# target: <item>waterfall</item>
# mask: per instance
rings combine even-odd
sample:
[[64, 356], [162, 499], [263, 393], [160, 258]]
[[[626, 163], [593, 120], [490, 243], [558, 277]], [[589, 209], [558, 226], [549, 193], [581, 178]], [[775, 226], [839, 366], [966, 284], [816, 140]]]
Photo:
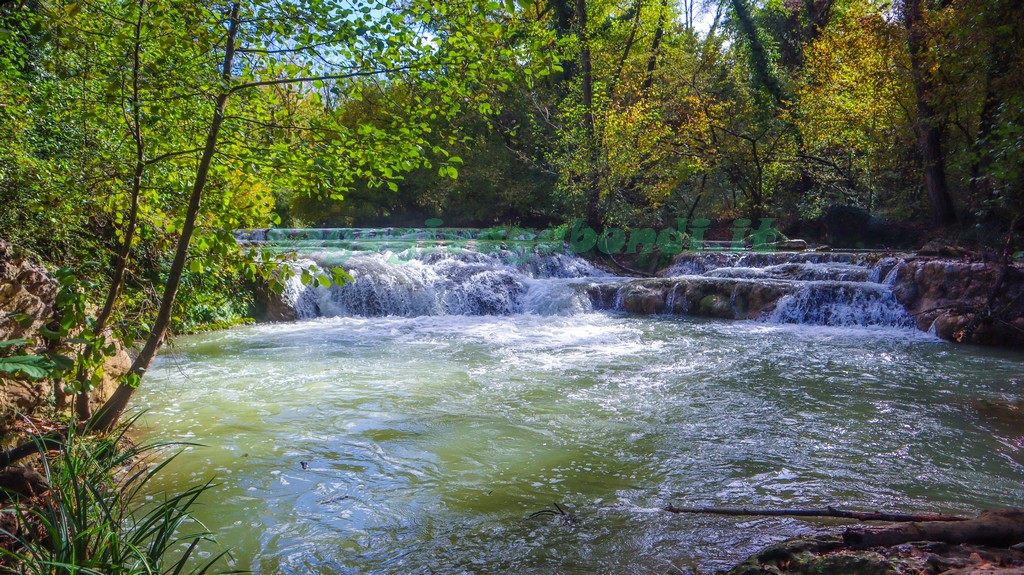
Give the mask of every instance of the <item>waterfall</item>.
[[235, 235], [241, 243], [255, 243], [274, 252], [295, 254], [294, 269], [325, 273], [332, 267], [341, 266], [353, 277], [349, 283], [325, 286], [303, 284], [300, 272], [288, 280], [283, 296], [299, 319], [341, 316], [370, 316], [510, 315], [514, 314], [571, 315], [602, 308], [630, 313], [692, 315], [814, 325], [912, 327], [915, 323], [892, 293], [903, 261], [899, 258], [846, 253], [749, 253], [709, 252], [681, 254], [659, 279], [640, 280], [611, 276], [574, 254], [562, 242], [514, 231], [500, 233], [470, 229], [377, 229], [283, 229], [243, 231]]
[[767, 320], [774, 323], [795, 323], [834, 326], [879, 326], [905, 328], [913, 328], [915, 324], [911, 316], [897, 300], [888, 286], [867, 282], [845, 282], [825, 281], [821, 282], [809, 282], [794, 293], [780, 298]]
[[350, 239], [348, 249], [338, 250], [336, 240], [317, 239], [312, 247], [307, 241], [289, 245], [302, 256], [292, 264], [296, 271], [313, 268], [321, 273], [338, 264], [352, 276], [352, 282], [327, 287], [303, 284], [300, 272], [288, 280], [284, 296], [293, 307], [299, 319], [340, 316], [508, 315], [521, 313], [552, 314], [571, 314], [589, 311], [591, 306], [584, 290], [587, 278], [598, 278], [607, 275], [576, 255], [536, 248], [510, 249], [499, 247], [481, 252], [474, 246], [454, 245], [434, 246], [411, 245], [394, 252], [395, 240], [359, 243]]
[[[914, 328], [915, 322], [893, 293], [903, 261], [900, 257], [884, 257], [863, 253], [800, 252], [754, 253], [709, 253], [685, 254], [677, 257], [674, 264], [660, 274], [670, 287], [665, 295], [664, 312], [723, 317], [757, 319], [773, 323], [794, 323], [833, 326], [881, 326], [897, 328]], [[642, 297], [632, 285], [619, 287], [615, 297], [605, 297], [616, 309], [633, 312], [653, 307], [648, 293]]]

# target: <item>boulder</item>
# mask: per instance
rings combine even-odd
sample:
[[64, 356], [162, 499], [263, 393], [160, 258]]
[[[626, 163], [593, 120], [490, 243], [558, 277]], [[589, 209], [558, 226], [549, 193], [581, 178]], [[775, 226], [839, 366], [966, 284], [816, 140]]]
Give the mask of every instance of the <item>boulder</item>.
[[973, 254], [964, 248], [946, 243], [939, 240], [931, 240], [918, 250], [917, 254], [920, 256], [928, 256], [959, 259]]
[[[53, 345], [39, 335], [38, 330], [48, 323], [59, 320], [55, 299], [59, 289], [58, 283], [34, 255], [0, 239], [0, 340], [28, 339], [33, 342], [25, 347], [37, 353], [45, 353]], [[0, 428], [8, 428], [17, 414], [32, 415], [44, 407], [55, 406], [59, 409], [69, 406], [70, 400], [48, 380], [37, 380], [0, 373]], [[112, 394], [120, 379], [130, 368], [131, 360], [127, 352], [119, 342], [115, 342], [116, 353], [104, 363], [104, 378], [91, 395], [91, 404], [96, 408]]]
[[727, 319], [733, 319], [733, 310], [729, 298], [716, 293], [703, 297], [698, 304], [699, 315], [703, 316]]
[[283, 293], [277, 293], [272, 289], [267, 281], [258, 280], [250, 284], [249, 289], [254, 293], [254, 318], [259, 322], [293, 322], [299, 319], [294, 303]]
[[[55, 313], [54, 300], [60, 286], [35, 256], [12, 245], [0, 240], [0, 313], [0, 341], [32, 337]], [[10, 314], [23, 314], [31, 319], [20, 321]]]
[[587, 292], [595, 309], [610, 309], [645, 315], [667, 313], [726, 319], [754, 319], [762, 317], [773, 309], [780, 298], [794, 291], [794, 285], [788, 282], [772, 281], [747, 281], [730, 278], [710, 277], [688, 277], [665, 279], [642, 279], [619, 284], [599, 284], [590, 286]]
[[977, 261], [951, 260], [918, 257], [908, 259], [897, 265], [893, 291], [896, 298], [913, 316], [919, 329], [926, 331], [933, 329], [939, 337], [954, 341], [1015, 347], [1024, 347], [1024, 295], [1024, 270], [1019, 265]]
[[637, 285], [622, 295], [622, 311], [647, 315], [653, 315], [662, 313], [665, 307], [666, 295], [665, 290], [657, 288], [649, 288], [642, 285]]

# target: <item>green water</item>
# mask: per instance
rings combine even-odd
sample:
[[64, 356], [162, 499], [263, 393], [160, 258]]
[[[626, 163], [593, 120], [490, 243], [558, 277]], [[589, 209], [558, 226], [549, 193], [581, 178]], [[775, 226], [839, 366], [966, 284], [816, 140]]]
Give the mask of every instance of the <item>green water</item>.
[[[171, 466], [161, 486], [182, 486], [216, 476], [219, 486], [204, 500], [198, 516], [236, 556], [235, 566], [267, 574], [646, 573], [708, 572], [731, 565], [767, 543], [824, 525], [796, 520], [671, 515], [658, 510], [666, 504], [889, 509], [968, 513], [983, 507], [1020, 505], [1024, 492], [1024, 427], [993, 417], [980, 407], [985, 401], [1023, 400], [1024, 355], [951, 345], [911, 331], [825, 328], [588, 313], [571, 316], [452, 316], [405, 318], [339, 318], [251, 327], [178, 340], [151, 371], [133, 406], [147, 409], [142, 433], [150, 439], [199, 442]], [[550, 515], [527, 517], [556, 503], [574, 512], [574, 524]]]

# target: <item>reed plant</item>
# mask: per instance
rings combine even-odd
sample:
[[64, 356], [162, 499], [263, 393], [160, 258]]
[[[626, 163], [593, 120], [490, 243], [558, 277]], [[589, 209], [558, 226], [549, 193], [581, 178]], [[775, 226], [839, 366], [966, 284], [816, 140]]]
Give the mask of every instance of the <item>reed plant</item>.
[[153, 443], [135, 444], [125, 434], [134, 419], [113, 433], [104, 436], [70, 433], [59, 449], [48, 451], [41, 449], [41, 467], [50, 487], [48, 492], [29, 498], [14, 498], [3, 511], [14, 516], [0, 531], [0, 537], [6, 540], [0, 548], [0, 572], [22, 575], [121, 575], [235, 573], [227, 570], [228, 551], [206, 552], [205, 547], [217, 547], [208, 530], [190, 514], [198, 499], [214, 485], [208, 482], [184, 488], [175, 492], [151, 493], [152, 482], [180, 452], [181, 444]]

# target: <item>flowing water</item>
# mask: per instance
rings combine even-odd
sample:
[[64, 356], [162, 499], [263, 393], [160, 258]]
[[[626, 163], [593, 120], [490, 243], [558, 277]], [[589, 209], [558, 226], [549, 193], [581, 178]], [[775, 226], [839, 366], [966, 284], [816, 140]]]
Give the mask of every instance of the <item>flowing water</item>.
[[[953, 346], [891, 320], [892, 325], [803, 325], [786, 318], [727, 322], [666, 315], [644, 317], [592, 310], [580, 286], [614, 280], [569, 255], [433, 254], [397, 257], [391, 246], [345, 259], [356, 283], [342, 288], [292, 289], [291, 296], [311, 319], [294, 323], [262, 325], [180, 339], [159, 358], [136, 399], [149, 439], [198, 442], [170, 466], [161, 486], [182, 486], [216, 477], [217, 488], [205, 499], [198, 515], [234, 553], [236, 566], [267, 574], [648, 573], [712, 572], [736, 562], [766, 544], [825, 524], [795, 520], [672, 515], [658, 510], [667, 504], [872, 509], [971, 512], [983, 507], [1018, 505], [1024, 496], [1024, 429], [989, 414], [990, 401], [1020, 401], [1024, 357], [1013, 352]], [[878, 301], [859, 299], [849, 285], [848, 307], [839, 317], [870, 316]], [[820, 280], [825, 268], [803, 281], [866, 282], [875, 293], [885, 283], [870, 274]], [[337, 246], [320, 246], [303, 254], [322, 266], [339, 259]], [[532, 513], [558, 506], [572, 516]]]

